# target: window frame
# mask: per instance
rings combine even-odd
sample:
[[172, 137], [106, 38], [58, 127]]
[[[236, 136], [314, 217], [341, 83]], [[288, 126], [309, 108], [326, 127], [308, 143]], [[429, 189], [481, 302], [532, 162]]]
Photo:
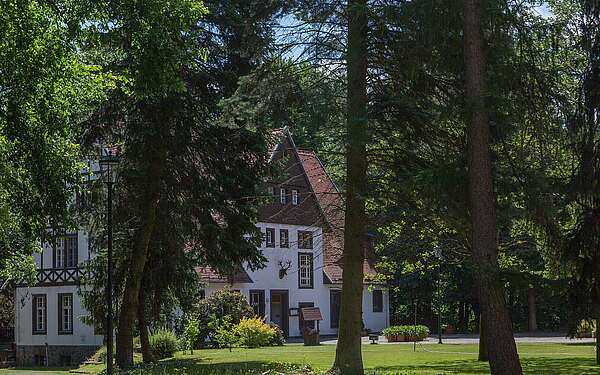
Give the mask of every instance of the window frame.
[[[298, 289], [314, 289], [314, 254], [307, 252], [298, 252]], [[303, 259], [304, 257], [308, 258], [310, 262], [307, 269], [309, 273], [308, 280], [310, 281], [309, 285], [303, 284], [303, 280], [307, 279], [302, 275], [303, 271], [303, 264]]]
[[[274, 248], [275, 246], [275, 229], [273, 228], [265, 228], [265, 247]], [[271, 237], [270, 241], [269, 242], [269, 237]]]
[[[280, 240], [279, 245], [280, 243], [280, 248], [289, 248], [289, 230], [287, 229], [280, 229], [279, 234], [279, 238]], [[283, 236], [283, 233], [285, 233], [285, 236]], [[283, 238], [285, 238], [285, 241], [283, 241]]]
[[287, 204], [287, 192], [285, 188], [280, 188], [279, 192], [280, 200], [280, 204], [284, 204], [283, 205]]
[[[298, 249], [311, 250], [314, 248], [313, 232], [312, 231], [302, 230], [298, 230], [297, 233], [297, 243]], [[308, 245], [306, 245], [306, 240], [300, 238], [305, 235], [308, 235], [309, 237]]]
[[[78, 244], [78, 233], [61, 236], [53, 246], [53, 268], [57, 269], [77, 268], [78, 264], [78, 253], [79, 249]], [[74, 246], [67, 246], [68, 243]]]
[[292, 189], [291, 191], [292, 205], [298, 205], [299, 203], [299, 191], [296, 189]]
[[[341, 297], [342, 291], [339, 289], [330, 289], [330, 328], [335, 329], [339, 328], [339, 320], [341, 308]], [[337, 310], [334, 311], [333, 305], [333, 298], [334, 294], [338, 296], [339, 300], [337, 305], [335, 305]], [[336, 315], [338, 316], [333, 316]]]
[[[383, 304], [384, 306], [383, 297], [383, 290], [379, 289], [374, 289], [372, 293], [372, 311], [375, 313], [382, 313], [383, 311]], [[375, 299], [376, 293], [378, 296], [378, 303], [376, 306], [376, 297]]]
[[[249, 291], [249, 298], [248, 300], [249, 304], [253, 309], [256, 315], [260, 317], [265, 317], [266, 311], [265, 294], [265, 290], [263, 289], [253, 289]], [[257, 309], [255, 309], [255, 305], [253, 303], [253, 295], [258, 297], [258, 302]]]
[[[47, 312], [48, 308], [47, 303], [47, 294], [32, 294], [32, 335], [47, 335], [47, 319], [48, 315]], [[43, 330], [39, 330], [37, 327], [38, 317], [39, 317], [38, 312], [38, 307], [37, 303], [39, 297], [43, 300]]]
[[[74, 330], [74, 322], [73, 318], [74, 314], [74, 302], [73, 293], [59, 293], [57, 307], [58, 305], [58, 335], [72, 335]], [[70, 325], [69, 329], [64, 329], [65, 317], [65, 311], [64, 300], [67, 296], [70, 300], [70, 308], [68, 312], [68, 318]]]

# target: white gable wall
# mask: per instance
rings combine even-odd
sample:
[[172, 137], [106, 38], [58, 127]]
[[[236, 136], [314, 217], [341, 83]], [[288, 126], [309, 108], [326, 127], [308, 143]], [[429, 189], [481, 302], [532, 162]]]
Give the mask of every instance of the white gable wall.
[[[231, 285], [224, 283], [210, 283], [205, 288], [206, 296], [224, 288], [238, 290], [249, 300], [250, 290], [264, 290], [265, 296], [265, 313], [267, 322], [271, 321], [270, 310], [270, 290], [287, 290], [289, 297], [289, 308], [298, 308], [300, 302], [311, 302], [320, 309], [323, 319], [320, 323], [320, 332], [325, 335], [332, 334], [337, 334], [337, 328], [331, 328], [330, 289], [340, 289], [341, 285], [324, 284], [323, 273], [323, 237], [321, 228], [296, 225], [261, 223], [256, 224], [264, 234], [266, 228], [275, 228], [275, 248], [266, 248], [264, 240], [261, 249], [268, 262], [265, 268], [256, 271], [246, 270], [254, 283], [235, 283]], [[363, 292], [363, 318], [365, 327], [373, 331], [379, 331], [388, 326], [388, 292], [383, 289], [383, 312], [373, 313], [372, 296], [369, 287], [365, 285]], [[313, 263], [314, 281], [312, 289], [300, 289], [298, 281], [298, 252], [312, 252], [314, 256]], [[299, 231], [313, 231], [313, 250], [298, 249], [297, 242], [297, 232]], [[289, 336], [295, 337], [300, 335], [298, 316], [289, 316]], [[290, 248], [280, 248], [279, 229], [288, 229], [289, 234]], [[284, 263], [289, 260], [292, 266], [283, 279], [279, 279], [280, 260]]]

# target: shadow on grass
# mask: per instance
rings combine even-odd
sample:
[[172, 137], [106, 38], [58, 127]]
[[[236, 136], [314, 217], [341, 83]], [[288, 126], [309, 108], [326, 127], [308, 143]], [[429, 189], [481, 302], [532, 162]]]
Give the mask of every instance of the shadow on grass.
[[[591, 358], [553, 358], [541, 357], [539, 358], [529, 358], [521, 359], [521, 363], [525, 374], [562, 375], [571, 375], [600, 374], [600, 366], [595, 365], [595, 360]], [[377, 367], [373, 370], [366, 371], [366, 374], [379, 374], [410, 375], [415, 374], [422, 375], [445, 374], [460, 374], [469, 375], [490, 373], [487, 362], [480, 362], [476, 360], [455, 360], [457, 361], [440, 362], [429, 365], [405, 366], [401, 368], [385, 367]]]
[[302, 368], [298, 366], [283, 363], [254, 361], [242, 362], [220, 363], [207, 363], [202, 361], [202, 359], [171, 359], [162, 361], [157, 364], [141, 367], [130, 372], [131, 375], [168, 375], [173, 374], [206, 375], [226, 375], [243, 374], [247, 375], [262, 374], [309, 374], [312, 372], [307, 368]]

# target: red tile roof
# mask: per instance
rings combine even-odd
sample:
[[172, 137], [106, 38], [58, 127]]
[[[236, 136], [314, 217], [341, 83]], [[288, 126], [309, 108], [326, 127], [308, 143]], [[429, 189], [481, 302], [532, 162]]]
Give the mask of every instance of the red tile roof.
[[[297, 155], [321, 211], [324, 228], [324, 241], [323, 252], [324, 266], [323, 271], [326, 283], [338, 284], [342, 282], [342, 263], [344, 243], [344, 211], [345, 207], [342, 195], [326, 171], [322, 163], [313, 151], [296, 149]], [[273, 129], [272, 138], [269, 142], [271, 159], [278, 150], [285, 136], [289, 137], [290, 144], [295, 145], [288, 131], [284, 129]], [[229, 282], [226, 278], [221, 276], [209, 267], [200, 267], [196, 270], [204, 282]], [[373, 267], [373, 256], [366, 250], [366, 258], [363, 266], [364, 276], [372, 276], [376, 273]], [[253, 282], [245, 271], [241, 274], [234, 276], [233, 282]]]
[[[325, 235], [324, 254], [324, 273], [329, 283], [342, 283], [342, 277], [344, 238], [344, 222], [345, 224], [344, 211], [345, 207], [342, 195], [337, 188], [333, 181], [327, 173], [323, 165], [317, 156], [313, 151], [303, 150], [298, 149], [297, 151], [314, 194], [320, 207], [328, 227]], [[366, 259], [363, 265], [363, 271], [365, 275], [373, 275], [376, 273], [373, 267], [373, 257], [368, 253]]]
[[245, 270], [241, 268], [230, 278], [223, 276], [214, 270], [210, 267], [197, 267], [195, 270], [200, 277], [203, 282], [228, 283], [253, 283], [253, 281]]

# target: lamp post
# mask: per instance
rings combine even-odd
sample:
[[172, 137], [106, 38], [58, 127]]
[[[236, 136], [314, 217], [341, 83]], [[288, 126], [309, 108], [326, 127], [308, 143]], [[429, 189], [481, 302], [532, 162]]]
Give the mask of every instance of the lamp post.
[[437, 275], [437, 285], [438, 307], [438, 344], [443, 344], [442, 337], [441, 310], [441, 271], [442, 253], [440, 247], [436, 246], [435, 250], [438, 260]]
[[101, 171], [107, 186], [107, 271], [106, 294], [107, 313], [106, 317], [107, 349], [107, 375], [112, 375], [113, 371], [113, 323], [112, 304], [113, 300], [112, 293], [112, 237], [113, 233], [112, 226], [112, 197], [114, 181], [113, 178], [113, 167], [117, 165], [119, 161], [117, 157], [113, 155], [111, 150], [107, 150], [105, 155], [101, 157], [99, 162]]

